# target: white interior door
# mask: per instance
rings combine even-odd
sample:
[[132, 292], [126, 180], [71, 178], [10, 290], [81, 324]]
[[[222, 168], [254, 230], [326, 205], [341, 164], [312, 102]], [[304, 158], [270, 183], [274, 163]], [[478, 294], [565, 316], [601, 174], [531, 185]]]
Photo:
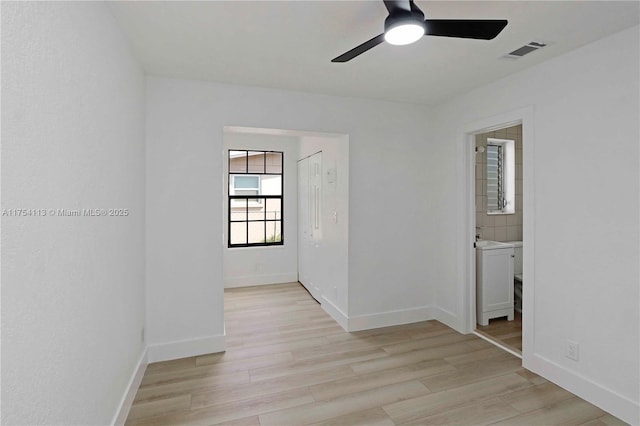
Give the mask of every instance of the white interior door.
[[310, 207], [309, 184], [309, 158], [298, 161], [298, 256], [298, 281], [308, 288], [309, 284], [309, 279], [308, 275], [309, 271], [310, 252], [308, 247], [311, 239], [310, 230], [310, 217], [311, 211]]
[[310, 204], [312, 209], [311, 216], [312, 221], [311, 226], [311, 233], [312, 239], [316, 244], [315, 248], [319, 248], [318, 244], [322, 241], [322, 225], [321, 220], [322, 216], [321, 212], [322, 204], [322, 152], [319, 152], [309, 157], [309, 181], [311, 200]]
[[322, 216], [321, 212], [322, 202], [322, 153], [320, 152], [298, 161], [298, 276], [300, 281], [316, 300], [320, 300], [322, 293], [320, 285], [320, 269], [318, 263], [313, 261], [320, 247], [322, 236]]

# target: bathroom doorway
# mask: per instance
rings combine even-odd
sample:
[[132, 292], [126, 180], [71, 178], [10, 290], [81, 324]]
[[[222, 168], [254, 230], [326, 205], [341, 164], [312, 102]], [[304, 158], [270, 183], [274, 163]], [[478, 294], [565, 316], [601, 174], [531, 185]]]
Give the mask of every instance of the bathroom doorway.
[[523, 206], [522, 202], [523, 190], [523, 175], [522, 171], [523, 157], [522, 123], [482, 133], [475, 134], [475, 220], [476, 262], [476, 332], [518, 353], [522, 353], [522, 300]]
[[533, 258], [533, 192], [532, 188], [533, 164], [533, 149], [526, 144], [532, 137], [531, 130], [533, 121], [532, 110], [524, 109], [475, 123], [469, 126], [464, 139], [465, 162], [467, 171], [466, 210], [465, 251], [466, 265], [465, 298], [467, 330], [524, 359], [531, 348], [533, 300], [532, 296], [533, 288], [532, 272]]

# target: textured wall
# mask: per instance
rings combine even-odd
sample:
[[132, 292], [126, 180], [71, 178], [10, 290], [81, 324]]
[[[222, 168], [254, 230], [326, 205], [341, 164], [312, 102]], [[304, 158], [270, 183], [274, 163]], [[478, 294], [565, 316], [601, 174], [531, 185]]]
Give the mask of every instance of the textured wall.
[[[141, 333], [144, 315], [144, 78], [113, 18], [102, 3], [58, 2], [2, 2], [2, 209], [43, 209], [48, 215], [21, 217], [9, 214], [2, 217], [2, 424], [110, 424], [142, 351]], [[68, 210], [123, 208], [130, 212], [127, 217], [51, 216], [50, 208]]]

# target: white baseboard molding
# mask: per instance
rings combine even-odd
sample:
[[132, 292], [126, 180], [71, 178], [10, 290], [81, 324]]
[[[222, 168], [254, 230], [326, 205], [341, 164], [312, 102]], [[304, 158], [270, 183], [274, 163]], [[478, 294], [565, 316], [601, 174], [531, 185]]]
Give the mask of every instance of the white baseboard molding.
[[346, 314], [341, 310], [332, 302], [323, 296], [321, 302], [321, 306], [325, 312], [326, 312], [346, 331], [350, 331], [348, 328], [348, 324], [349, 320]]
[[225, 335], [210, 336], [151, 345], [148, 346], [148, 359], [149, 363], [164, 361], [219, 352], [225, 351]]
[[283, 274], [263, 274], [247, 275], [235, 277], [228, 277], [224, 278], [224, 284], [225, 288], [232, 288], [265, 285], [285, 283], [297, 282], [298, 278], [297, 273], [287, 273]]
[[457, 331], [462, 334], [466, 334], [463, 331], [463, 327], [459, 323], [457, 315], [451, 312], [441, 308], [437, 307], [432, 307], [433, 319], [434, 319], [440, 322]]
[[591, 403], [632, 425], [640, 424], [640, 404], [583, 376], [577, 373], [567, 369], [548, 359], [534, 353], [532, 356], [528, 356], [523, 359], [523, 366], [537, 374], [560, 386]]
[[132, 374], [132, 375], [112, 421], [112, 425], [120, 426], [124, 425], [130, 411], [132, 404], [145, 372], [148, 362], [148, 353], [145, 347]]
[[406, 324], [435, 319], [434, 310], [433, 306], [425, 306], [423, 307], [411, 308], [399, 310], [389, 311], [379, 313], [354, 316], [348, 318], [348, 327], [347, 331], [351, 332], [355, 331], [371, 329]]

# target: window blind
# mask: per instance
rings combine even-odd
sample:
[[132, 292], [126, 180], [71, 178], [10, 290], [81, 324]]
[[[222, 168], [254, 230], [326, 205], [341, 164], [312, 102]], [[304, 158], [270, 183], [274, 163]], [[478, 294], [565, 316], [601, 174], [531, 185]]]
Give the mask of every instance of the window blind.
[[486, 153], [487, 157], [487, 189], [487, 212], [503, 210], [502, 209], [504, 205], [503, 184], [503, 147], [498, 145], [487, 145]]

